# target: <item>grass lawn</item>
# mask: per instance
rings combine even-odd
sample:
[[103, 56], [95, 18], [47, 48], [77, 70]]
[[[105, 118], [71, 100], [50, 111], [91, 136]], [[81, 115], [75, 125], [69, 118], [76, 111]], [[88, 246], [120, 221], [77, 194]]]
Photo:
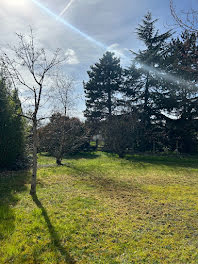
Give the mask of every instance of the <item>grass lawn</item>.
[[66, 165], [59, 167], [55, 166], [55, 159], [44, 155], [39, 155], [39, 163], [37, 196], [32, 198], [29, 194], [30, 172], [9, 172], [0, 174], [0, 263], [48, 263], [76, 263], [87, 264], [102, 263], [106, 264], [127, 263], [150, 263], [154, 264], [168, 263], [172, 264], [181, 263], [193, 264], [198, 262], [198, 163], [196, 157], [180, 158], [175, 157], [129, 156], [124, 159], [120, 159], [115, 156], [98, 152], [71, 157], [63, 161]]

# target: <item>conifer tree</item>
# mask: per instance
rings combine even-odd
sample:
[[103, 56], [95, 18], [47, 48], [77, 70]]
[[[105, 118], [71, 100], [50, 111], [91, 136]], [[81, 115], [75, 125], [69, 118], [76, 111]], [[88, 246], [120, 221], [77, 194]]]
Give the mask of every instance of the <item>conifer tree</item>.
[[91, 70], [87, 72], [89, 76], [89, 81], [84, 83], [84, 87], [86, 98], [86, 107], [85, 116], [89, 119], [97, 120], [101, 120], [111, 116], [115, 113], [117, 106], [117, 100], [116, 95], [120, 88], [122, 81], [122, 69], [120, 65], [120, 59], [115, 57], [113, 52], [106, 52], [100, 60], [99, 58], [99, 62], [92, 66], [91, 65]]
[[[137, 35], [140, 40], [145, 44], [145, 49], [135, 53], [135, 63], [138, 64], [138, 72], [141, 74], [137, 74], [133, 69], [132, 73], [134, 77], [133, 83], [135, 83], [136, 89], [136, 98], [134, 98], [130, 97], [130, 93], [134, 88], [129, 86], [126, 90], [125, 93], [129, 98], [134, 99], [137, 106], [141, 121], [142, 125], [139, 127], [142, 127], [142, 131], [140, 131], [140, 137], [142, 138], [140, 146], [140, 150], [144, 151], [152, 149], [153, 127], [153, 120], [155, 116], [156, 107], [155, 96], [159, 86], [159, 82], [158, 73], [165, 55], [166, 49], [166, 42], [171, 35], [171, 31], [168, 31], [162, 34], [160, 34], [158, 30], [155, 29], [155, 25], [158, 19], [153, 20], [150, 11], [145, 16], [141, 24], [138, 25], [137, 30]], [[130, 74], [130, 70], [128, 73]], [[132, 95], [134, 97], [133, 92]]]
[[143, 109], [143, 119], [145, 123], [149, 125], [151, 116], [153, 114], [152, 109], [153, 102], [152, 99], [152, 93], [156, 90], [152, 89], [157, 87], [157, 80], [158, 78], [155, 70], [160, 70], [160, 65], [164, 57], [164, 53], [167, 39], [171, 36], [171, 32], [169, 31], [159, 35], [159, 31], [155, 29], [155, 24], [158, 20], [157, 19], [153, 20], [150, 11], [145, 16], [141, 24], [138, 25], [137, 30], [137, 35], [139, 39], [143, 41], [146, 48], [145, 50], [139, 52], [136, 56], [136, 61], [139, 62], [141, 67], [140, 70], [142, 72], [142, 76], [144, 80], [142, 90], [141, 98], [143, 102], [142, 111]]
[[[14, 89], [12, 93], [12, 100], [13, 104], [12, 111], [13, 111], [12, 118], [13, 136], [15, 144], [13, 144], [12, 152], [13, 150], [16, 154], [19, 163], [20, 162], [25, 162], [24, 158], [25, 152], [25, 121], [23, 117], [21, 116], [22, 112], [22, 110], [21, 103], [19, 98], [17, 89]], [[22, 165], [25, 166], [25, 165], [26, 164]]]
[[158, 104], [162, 108], [164, 113], [169, 113], [168, 118], [166, 115], [167, 130], [169, 137], [169, 142], [171, 149], [179, 148], [179, 151], [184, 152], [193, 152], [197, 150], [198, 114], [198, 88], [196, 84], [198, 79], [198, 53], [197, 36], [193, 33], [184, 32], [181, 36], [171, 41], [168, 47], [166, 57], [164, 63], [164, 67], [167, 73], [172, 76], [172, 80], [165, 81], [161, 82], [161, 85], [163, 92], [158, 98]]
[[130, 114], [138, 111], [139, 106], [141, 103], [140, 96], [141, 98], [141, 90], [143, 86], [143, 83], [141, 71], [137, 69], [135, 63], [132, 64], [132, 65], [123, 71], [123, 83], [121, 89], [122, 97], [119, 101], [120, 105], [122, 109], [122, 112]]
[[20, 115], [22, 111], [20, 101], [18, 97], [18, 93], [16, 89], [13, 91], [9, 89], [4, 78], [0, 82], [0, 168], [15, 169], [20, 168], [25, 166], [24, 162], [25, 146], [25, 135], [23, 119]]
[[3, 168], [7, 166], [10, 166], [10, 159], [12, 162], [12, 158], [8, 156], [10, 156], [11, 155], [10, 150], [10, 145], [8, 141], [8, 136], [11, 130], [11, 113], [10, 104], [9, 100], [8, 91], [5, 84], [5, 80], [3, 79], [1, 80], [0, 81], [0, 167]]

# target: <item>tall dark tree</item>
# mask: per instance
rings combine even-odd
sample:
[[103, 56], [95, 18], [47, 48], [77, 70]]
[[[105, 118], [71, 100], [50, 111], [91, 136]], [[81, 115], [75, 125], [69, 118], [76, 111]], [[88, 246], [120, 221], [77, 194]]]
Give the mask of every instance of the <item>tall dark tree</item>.
[[120, 59], [115, 57], [113, 52], [106, 52], [100, 60], [99, 58], [99, 63], [94, 64], [96, 65], [91, 66], [91, 70], [87, 72], [89, 76], [89, 81], [84, 83], [84, 87], [86, 98], [86, 107], [85, 116], [89, 119], [97, 120], [101, 120], [111, 116], [115, 113], [117, 106], [117, 100], [116, 95], [119, 91], [122, 80], [122, 69], [120, 65]]
[[13, 158], [8, 156], [11, 155], [10, 150], [7, 149], [11, 146], [7, 143], [8, 137], [10, 130], [10, 125], [11, 113], [10, 104], [9, 100], [8, 91], [6, 87], [5, 82], [6, 81], [2, 80], [0, 82], [0, 166], [3, 167], [9, 167], [13, 160]]
[[167, 130], [169, 137], [170, 146], [172, 149], [179, 148], [180, 151], [185, 152], [191, 152], [196, 151], [197, 146], [198, 118], [198, 88], [196, 84], [198, 79], [198, 53], [197, 36], [193, 33], [184, 32], [179, 39], [173, 39], [169, 45], [164, 64], [165, 69], [169, 76], [168, 80], [164, 80], [161, 84], [162, 89], [161, 96], [158, 96], [158, 105], [163, 108], [163, 112], [168, 114], [168, 116], [161, 116], [161, 119], [165, 117], [167, 125]]
[[22, 111], [20, 101], [18, 95], [18, 93], [16, 89], [13, 91], [9, 89], [4, 78], [0, 81], [0, 168], [15, 169], [25, 167], [24, 161], [25, 147], [25, 135], [24, 122], [21, 116]]
[[153, 20], [150, 11], [145, 16], [141, 24], [138, 25], [137, 30], [137, 35], [139, 39], [143, 41], [146, 48], [145, 50], [139, 52], [136, 56], [136, 61], [140, 63], [141, 68], [140, 69], [144, 81], [143, 84], [141, 98], [142, 102], [143, 118], [145, 125], [150, 124], [150, 120], [152, 113], [153, 115], [152, 108], [153, 104], [152, 95], [155, 91], [156, 85], [157, 87], [158, 74], [157, 74], [160, 69], [160, 65], [164, 57], [165, 48], [167, 39], [171, 37], [171, 32], [169, 31], [159, 35], [159, 31], [155, 29], [155, 24], [158, 20], [157, 19]]
[[131, 79], [132, 83], [128, 83], [128, 86], [125, 85], [125, 93], [128, 98], [129, 103], [130, 99], [136, 105], [139, 113], [142, 124], [140, 127], [142, 127], [142, 131], [140, 132], [140, 136], [142, 139], [142, 144], [140, 144], [140, 150], [144, 151], [152, 149], [153, 127], [154, 120], [155, 116], [155, 95], [158, 90], [159, 84], [159, 72], [161, 69], [161, 64], [164, 59], [165, 54], [166, 50], [165, 48], [167, 44], [166, 42], [171, 35], [170, 31], [160, 34], [158, 30], [155, 29], [155, 25], [158, 19], [153, 20], [150, 12], [148, 12], [143, 19], [142, 23], [138, 25], [137, 30], [137, 35], [140, 40], [145, 44], [145, 49], [135, 53], [135, 60], [134, 64], [131, 69], [129, 69], [127, 73], [129, 76], [132, 75]]
[[123, 71], [123, 81], [121, 89], [122, 97], [119, 101], [119, 103], [123, 113], [127, 113], [129, 114], [135, 112], [133, 111], [137, 112], [141, 103], [142, 103], [140, 99], [141, 95], [141, 91], [144, 84], [143, 80], [142, 79], [142, 75], [141, 71], [137, 68], [135, 63], [132, 64], [132, 65]]

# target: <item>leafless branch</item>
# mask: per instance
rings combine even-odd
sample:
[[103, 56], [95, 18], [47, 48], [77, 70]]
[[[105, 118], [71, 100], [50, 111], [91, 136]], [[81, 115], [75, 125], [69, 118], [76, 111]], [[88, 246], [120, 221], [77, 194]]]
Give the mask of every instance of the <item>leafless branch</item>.
[[71, 110], [74, 104], [75, 99], [74, 92], [74, 79], [71, 77], [67, 75], [64, 75], [60, 73], [57, 73], [55, 76], [54, 80], [53, 85], [55, 88], [55, 92], [54, 97], [56, 104], [58, 103], [63, 110], [65, 116], [69, 115], [68, 114], [68, 111]]
[[[187, 30], [191, 32], [192, 33], [198, 33], [198, 10], [190, 9], [187, 11], [183, 12], [181, 11], [179, 16], [179, 11], [177, 11], [173, 0], [170, 0], [170, 7], [171, 13], [174, 19], [178, 26], [179, 26], [185, 30]], [[183, 13], [183, 17], [182, 15]]]
[[[40, 48], [36, 46], [34, 39], [33, 31], [30, 27], [30, 34], [28, 39], [21, 34], [16, 34], [18, 39], [18, 46], [10, 47], [10, 51], [14, 54], [12, 59], [7, 53], [8, 52], [1, 51], [1, 62], [7, 75], [12, 82], [16, 85], [18, 84], [26, 88], [28, 92], [27, 96], [33, 103], [30, 115], [21, 113], [21, 115], [26, 118], [32, 120], [33, 126], [33, 170], [31, 188], [31, 194], [36, 194], [36, 186], [37, 164], [37, 149], [38, 143], [37, 130], [38, 122], [47, 117], [38, 118], [38, 112], [41, 105], [41, 100], [43, 96], [43, 92], [46, 88], [45, 84], [46, 78], [53, 68], [54, 69], [57, 65], [59, 65], [66, 60], [65, 56], [62, 56], [60, 49], [57, 49], [50, 57], [46, 52], [44, 48]], [[22, 70], [25, 69], [31, 78], [32, 82], [30, 82], [29, 77], [27, 81], [26, 73]]]

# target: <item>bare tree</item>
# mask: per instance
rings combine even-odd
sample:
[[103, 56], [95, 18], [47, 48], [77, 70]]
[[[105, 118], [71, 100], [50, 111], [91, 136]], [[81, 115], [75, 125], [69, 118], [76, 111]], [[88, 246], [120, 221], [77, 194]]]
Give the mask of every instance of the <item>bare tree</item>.
[[189, 9], [186, 11], [177, 10], [176, 6], [174, 4], [174, 0], [170, 0], [170, 7], [171, 13], [177, 25], [184, 29], [189, 31], [192, 33], [198, 33], [198, 10], [192, 9], [194, 8]]
[[[56, 76], [54, 83], [55, 87], [56, 87], [54, 95], [54, 100], [57, 105], [58, 103], [58, 109], [62, 114], [62, 121], [63, 119], [62, 125], [60, 128], [60, 135], [58, 147], [56, 149], [56, 154], [55, 152], [57, 166], [58, 165], [62, 165], [61, 161], [62, 161], [63, 152], [64, 144], [68, 132], [66, 128], [66, 124], [68, 121], [68, 115], [69, 111], [73, 108], [75, 103], [74, 88], [74, 79], [71, 77], [67, 75], [62, 74], [59, 72]], [[70, 132], [71, 128], [69, 131]]]
[[44, 94], [47, 90], [47, 85], [51, 72], [56, 66], [61, 64], [66, 58], [62, 56], [60, 48], [49, 55], [44, 48], [40, 48], [35, 42], [35, 38], [32, 30], [30, 27], [30, 35], [27, 37], [21, 34], [17, 34], [18, 40], [18, 46], [10, 47], [11, 55], [6, 52], [2, 52], [2, 61], [5, 69], [10, 78], [14, 85], [19, 85], [25, 103], [29, 103], [28, 107], [29, 111], [25, 114], [22, 115], [32, 121], [33, 129], [33, 166], [31, 186], [30, 195], [36, 194], [37, 163], [37, 147], [38, 143], [37, 134], [37, 127], [39, 120], [44, 119], [44, 117], [39, 117], [38, 112], [42, 104], [42, 100], [44, 99]]
[[64, 116], [68, 116], [69, 110], [70, 112], [73, 108], [75, 104], [76, 98], [74, 94], [75, 85], [74, 84], [74, 78], [67, 75], [61, 74], [63, 73], [58, 73], [56, 76], [53, 86], [55, 86], [54, 100], [57, 105], [58, 102], [58, 110], [61, 112], [63, 112]]

